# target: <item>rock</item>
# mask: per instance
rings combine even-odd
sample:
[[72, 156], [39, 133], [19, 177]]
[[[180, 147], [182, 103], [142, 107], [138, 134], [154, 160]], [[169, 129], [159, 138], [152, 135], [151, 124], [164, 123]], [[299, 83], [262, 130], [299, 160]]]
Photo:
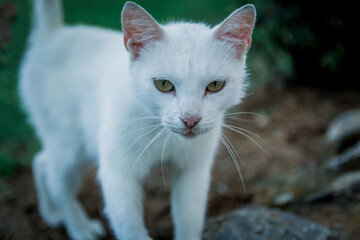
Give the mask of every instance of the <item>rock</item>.
[[324, 226], [314, 223], [296, 215], [282, 211], [258, 206], [247, 206], [249, 207], [242, 208], [209, 220], [206, 225], [203, 240], [293, 240], [335, 240], [339, 239], [338, 235], [330, 229]]
[[360, 141], [352, 147], [347, 150], [342, 154], [334, 157], [330, 159], [325, 163], [325, 167], [330, 170], [336, 172], [340, 172], [349, 171], [357, 169], [360, 169]]
[[355, 171], [357, 172], [353, 172], [345, 174], [339, 177], [332, 183], [331, 188], [334, 193], [335, 194], [339, 195], [340, 194], [350, 195], [350, 196], [354, 193], [360, 190], [360, 171]]
[[285, 206], [291, 203], [294, 199], [294, 194], [290, 192], [284, 192], [286, 193], [282, 193], [274, 197], [273, 202], [274, 206], [276, 206], [280, 207]]
[[348, 197], [350, 199], [358, 199], [357, 195], [360, 191], [360, 170], [355, 172], [351, 172], [340, 176], [333, 181], [330, 185], [326, 186], [321, 189], [310, 194], [304, 198], [304, 203], [314, 203], [327, 202], [331, 201], [335, 198], [339, 198], [344, 199], [344, 197]]
[[324, 188], [326, 189], [321, 189], [312, 193], [311, 193], [303, 198], [303, 202], [308, 204], [315, 203], [322, 203], [331, 201], [333, 199], [334, 195], [331, 189], [329, 188]]
[[218, 181], [215, 185], [215, 189], [217, 193], [221, 194], [225, 194], [228, 189], [228, 186], [224, 183], [220, 181]]
[[333, 146], [337, 151], [341, 151], [356, 142], [360, 139], [360, 109], [349, 111], [344, 113], [335, 118], [331, 123], [327, 132], [325, 139], [328, 144]]

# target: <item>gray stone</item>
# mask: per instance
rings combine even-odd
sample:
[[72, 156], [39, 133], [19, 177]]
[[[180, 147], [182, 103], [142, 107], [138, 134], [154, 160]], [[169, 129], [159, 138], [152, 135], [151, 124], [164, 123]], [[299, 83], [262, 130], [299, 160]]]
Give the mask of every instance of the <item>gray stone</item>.
[[294, 199], [294, 194], [291, 192], [287, 192], [279, 194], [274, 197], [273, 202], [274, 206], [281, 207], [285, 206], [291, 203]]
[[341, 150], [346, 148], [353, 143], [360, 139], [360, 108], [355, 110], [349, 111], [341, 114], [332, 121], [326, 134], [325, 141], [330, 145], [337, 150]]
[[344, 194], [346, 195], [354, 193], [360, 190], [360, 171], [355, 171], [357, 172], [353, 172], [345, 174], [337, 178], [331, 185], [331, 189], [333, 193], [338, 195], [340, 194]]
[[329, 184], [306, 196], [303, 199], [305, 203], [312, 203], [327, 202], [331, 201], [335, 198], [342, 198], [347, 197], [353, 200], [357, 198], [357, 193], [360, 192], [360, 171], [350, 172], [351, 173], [344, 174], [338, 177]]
[[344, 152], [344, 153], [334, 157], [328, 160], [325, 164], [326, 168], [336, 172], [352, 171], [353, 170], [360, 169], [360, 140], [359, 142]]
[[278, 210], [257, 206], [251, 206], [236, 210], [231, 212], [209, 220], [206, 225], [203, 240], [338, 240], [339, 238], [337, 234], [327, 227], [314, 223], [296, 215]]
[[304, 197], [303, 198], [303, 202], [306, 203], [317, 203], [328, 202], [332, 200], [334, 196], [333, 191], [329, 188], [324, 188], [326, 189], [321, 189], [313, 192]]

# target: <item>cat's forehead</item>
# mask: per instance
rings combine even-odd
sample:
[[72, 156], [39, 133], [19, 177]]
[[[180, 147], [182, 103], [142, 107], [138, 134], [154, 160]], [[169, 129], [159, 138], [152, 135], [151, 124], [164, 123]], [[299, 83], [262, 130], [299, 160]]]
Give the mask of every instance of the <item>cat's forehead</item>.
[[226, 55], [226, 51], [219, 46], [213, 36], [213, 29], [204, 24], [184, 23], [177, 23], [164, 26], [166, 38], [161, 44], [159, 44], [154, 57], [159, 61], [157, 67], [160, 71], [164, 71], [166, 75], [173, 75], [183, 81], [186, 79], [195, 79], [199, 80], [199, 78], [206, 79], [210, 77], [216, 77], [216, 73], [219, 77], [223, 76], [222, 72], [226, 72], [229, 58]]
[[162, 27], [165, 31], [167, 36], [172, 40], [179, 39], [187, 39], [191, 41], [201, 40], [202, 37], [207, 37], [211, 34], [212, 30], [208, 25], [201, 23], [186, 23], [179, 22], [177, 23], [170, 23]]
[[204, 51], [210, 40], [211, 39], [212, 31], [210, 27], [204, 24], [194, 23], [175, 23], [173, 24], [169, 24], [163, 27], [166, 33], [166, 40], [169, 50], [180, 52], [184, 54], [188, 54], [191, 52], [197, 52]]

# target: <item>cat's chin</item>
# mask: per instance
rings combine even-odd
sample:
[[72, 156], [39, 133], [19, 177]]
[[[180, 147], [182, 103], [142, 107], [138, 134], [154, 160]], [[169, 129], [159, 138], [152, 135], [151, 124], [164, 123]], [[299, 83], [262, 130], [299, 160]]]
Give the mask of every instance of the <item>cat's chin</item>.
[[212, 129], [197, 129], [199, 128], [188, 130], [190, 129], [171, 129], [170, 127], [170, 130], [174, 133], [175, 133], [180, 136], [186, 139], [192, 139], [196, 137], [205, 133], [206, 133]]
[[196, 134], [190, 131], [184, 134], [181, 135], [184, 136], [186, 138], [193, 138], [197, 136], [198, 135], [200, 134]]
[[174, 133], [179, 136], [187, 139], [191, 139], [196, 137], [197, 136], [201, 134], [202, 133], [192, 131], [190, 130], [184, 131], [183, 129], [182, 131], [177, 129], [175, 130], [170, 130]]
[[189, 130], [189, 131], [181, 133], [177, 133], [181, 136], [185, 138], [190, 139], [194, 138], [208, 131], [201, 132], [203, 131], [195, 131]]

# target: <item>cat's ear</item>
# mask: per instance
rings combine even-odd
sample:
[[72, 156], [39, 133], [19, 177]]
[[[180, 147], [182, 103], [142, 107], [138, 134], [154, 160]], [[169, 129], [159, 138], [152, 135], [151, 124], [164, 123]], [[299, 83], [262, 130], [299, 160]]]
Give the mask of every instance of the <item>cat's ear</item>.
[[235, 11], [219, 25], [215, 28], [214, 36], [216, 40], [223, 41], [227, 43], [232, 45], [236, 51], [236, 55], [239, 59], [250, 47], [252, 38], [252, 32], [254, 27], [256, 15], [256, 11], [254, 5], [248, 4], [240, 8]]
[[122, 13], [122, 25], [124, 36], [124, 43], [126, 48], [132, 55], [133, 59], [136, 59], [139, 55], [140, 50], [147, 44], [153, 41], [159, 40], [163, 38], [164, 32], [160, 25], [156, 21], [152, 16], [141, 7], [133, 2], [127, 2], [124, 7]]

